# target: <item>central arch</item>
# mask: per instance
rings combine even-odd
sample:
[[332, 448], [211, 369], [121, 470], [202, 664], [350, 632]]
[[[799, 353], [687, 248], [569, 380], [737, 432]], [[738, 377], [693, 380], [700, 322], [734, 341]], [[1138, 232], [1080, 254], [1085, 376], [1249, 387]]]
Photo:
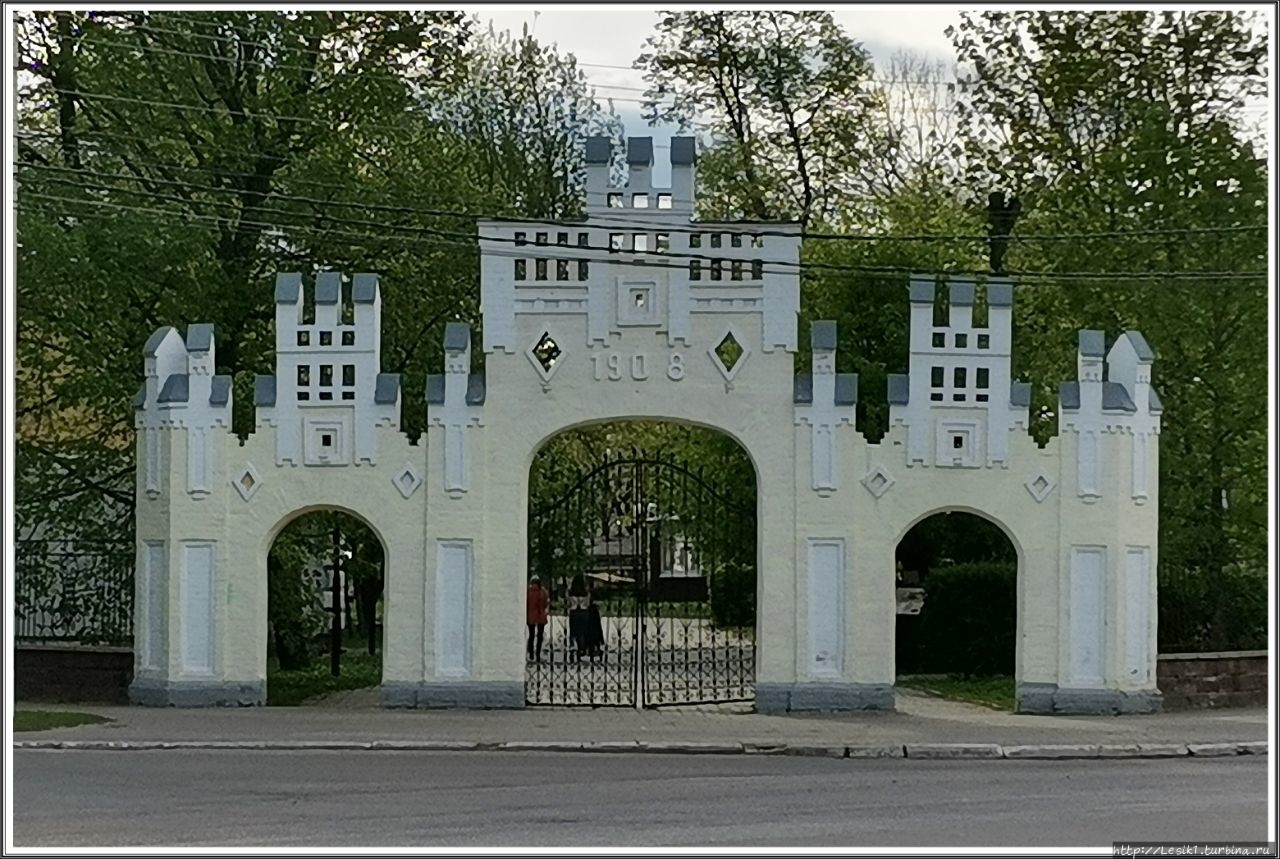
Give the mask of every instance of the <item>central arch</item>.
[[527, 538], [525, 548], [527, 642], [525, 680], [526, 703], [533, 705], [651, 706], [749, 701], [754, 699], [756, 622], [759, 581], [758, 486], [756, 467], [746, 448], [729, 433], [687, 421], [648, 420], [593, 420], [576, 424], [541, 440], [531, 457], [526, 502]]

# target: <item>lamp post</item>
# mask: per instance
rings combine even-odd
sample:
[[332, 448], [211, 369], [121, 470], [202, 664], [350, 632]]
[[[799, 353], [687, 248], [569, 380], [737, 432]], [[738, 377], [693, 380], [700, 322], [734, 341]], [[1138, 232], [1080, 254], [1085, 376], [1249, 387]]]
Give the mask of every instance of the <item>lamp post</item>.
[[332, 532], [333, 550], [332, 575], [331, 586], [331, 635], [330, 639], [331, 659], [331, 675], [335, 677], [340, 676], [340, 661], [342, 637], [341, 616], [341, 533], [339, 528], [336, 524]]

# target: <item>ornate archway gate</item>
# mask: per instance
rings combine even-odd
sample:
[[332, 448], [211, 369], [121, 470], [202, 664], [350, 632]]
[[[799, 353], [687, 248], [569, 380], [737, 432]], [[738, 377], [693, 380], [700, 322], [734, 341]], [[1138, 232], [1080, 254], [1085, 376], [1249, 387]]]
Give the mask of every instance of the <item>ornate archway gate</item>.
[[651, 706], [748, 701], [754, 697], [755, 657], [755, 497], [735, 497], [680, 460], [631, 451], [558, 477], [555, 496], [529, 511], [529, 571], [549, 592], [550, 615], [541, 651], [527, 651], [526, 700], [530, 705]]
[[[968, 509], [1001, 522], [1019, 549], [1017, 707], [1025, 713], [1102, 713], [1158, 710], [1156, 661], [1160, 400], [1153, 386], [1154, 350], [1139, 333], [1079, 332], [1076, 378], [1058, 386], [1059, 436], [1043, 448], [1032, 437], [1031, 387], [1013, 374], [1013, 284], [1003, 277], [947, 278], [943, 315], [933, 274], [908, 277], [910, 331], [907, 373], [889, 374], [884, 393], [860, 391], [857, 375], [838, 372], [836, 323], [810, 322], [808, 367], [798, 368], [801, 225], [695, 219], [695, 140], [677, 136], [670, 146], [671, 188], [653, 186], [653, 140], [628, 140], [626, 184], [615, 183], [610, 141], [593, 137], [586, 145], [584, 220], [479, 220], [482, 354], [473, 362], [471, 330], [459, 321], [444, 326], [444, 372], [403, 389], [398, 375], [380, 372], [381, 293], [376, 275], [319, 272], [309, 292], [300, 274], [280, 274], [275, 291], [275, 372], [254, 379], [255, 432], [243, 440], [232, 432], [233, 379], [218, 373], [211, 325], [159, 329], [144, 347], [145, 379], [134, 400], [137, 443], [134, 701], [163, 705], [261, 704], [265, 696], [266, 560], [273, 525], [298, 511], [339, 503], [379, 529], [388, 555], [382, 701], [389, 707], [521, 707], [531, 700], [568, 702], [571, 688], [619, 705], [751, 697], [762, 713], [894, 707], [895, 545], [914, 521], [932, 511]], [[638, 540], [629, 564], [597, 572], [604, 628], [615, 640], [584, 666], [551, 659], [529, 679], [521, 571], [530, 568], [527, 494], [518, 487], [544, 441], [576, 426], [627, 420], [677, 421], [729, 434], [750, 459], [755, 479], [756, 641], [748, 671], [746, 638], [728, 636], [713, 587], [707, 599], [668, 599], [680, 585], [650, 550], [655, 530], [667, 552], [672, 499], [659, 497], [649, 522], [650, 482], [681, 469], [633, 462], [633, 512], [616, 515], [632, 531], [579, 532], [566, 544], [587, 576], [588, 546]], [[859, 399], [888, 396], [889, 430], [873, 444], [855, 427]], [[399, 428], [403, 392], [426, 399], [426, 438], [414, 444]], [[705, 556], [721, 528], [678, 538]], [[611, 464], [595, 477], [624, 485], [625, 466]], [[537, 525], [554, 533], [555, 513]]]

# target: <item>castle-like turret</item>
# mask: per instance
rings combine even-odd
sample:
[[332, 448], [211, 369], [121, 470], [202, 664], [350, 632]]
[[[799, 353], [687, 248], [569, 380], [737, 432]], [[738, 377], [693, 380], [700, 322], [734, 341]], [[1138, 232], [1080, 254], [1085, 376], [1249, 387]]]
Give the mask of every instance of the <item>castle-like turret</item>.
[[980, 467], [1007, 463], [1009, 433], [1018, 427], [1026, 430], [1030, 391], [1028, 384], [1011, 381], [1012, 284], [994, 277], [986, 283], [987, 326], [976, 326], [972, 317], [977, 290], [971, 280], [952, 279], [949, 285], [947, 324], [935, 325], [935, 283], [932, 277], [914, 276], [910, 286], [910, 373], [889, 375], [888, 382], [891, 421], [908, 429], [908, 464], [926, 464], [945, 467]]
[[378, 425], [397, 427], [400, 408], [400, 377], [379, 372], [381, 302], [376, 274], [357, 274], [351, 281], [349, 305], [344, 303], [342, 276], [335, 272], [322, 272], [316, 276], [313, 323], [304, 318], [304, 289], [300, 273], [281, 273], [277, 278], [275, 293], [276, 313], [276, 374], [255, 378], [255, 401], [258, 425], [275, 427], [277, 464], [324, 465], [373, 464], [377, 453], [372, 429]]

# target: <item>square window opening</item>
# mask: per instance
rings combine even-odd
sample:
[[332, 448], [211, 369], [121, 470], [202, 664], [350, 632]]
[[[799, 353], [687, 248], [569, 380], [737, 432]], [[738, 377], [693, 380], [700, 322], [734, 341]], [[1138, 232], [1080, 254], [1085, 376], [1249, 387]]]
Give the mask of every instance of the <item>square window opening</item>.
[[666, 233], [659, 233], [655, 235], [655, 251], [659, 253], [667, 253], [670, 248], [670, 236]]
[[722, 261], [717, 259], [712, 261], [711, 266], [711, 280], [718, 281], [722, 279]]
[[356, 373], [356, 366], [353, 364], [344, 364], [342, 370], [342, 382], [343, 386], [350, 387], [355, 385]]
[[548, 232], [537, 232], [535, 235], [535, 245], [544, 246], [548, 244]]
[[514, 242], [517, 246], [526, 245], [527, 243], [527, 236], [526, 232], [520, 231], [516, 231], [514, 234]]
[[560, 259], [556, 261], [556, 280], [563, 281], [569, 279], [569, 261], [564, 259]]
[[354, 391], [343, 391], [341, 396], [343, 400], [354, 400], [355, 396]]
[[702, 245], [702, 235], [699, 233], [691, 233], [689, 236], [689, 248], [700, 248]]
[[342, 346], [355, 346], [355, 330], [347, 330], [342, 332], [341, 339]]
[[607, 196], [607, 204], [609, 208], [623, 208], [623, 193], [609, 193]]
[[542, 281], [547, 280], [547, 270], [548, 272], [547, 260], [543, 259], [539, 259], [535, 261], [535, 280]]
[[632, 207], [638, 209], [649, 208], [649, 198], [647, 193], [637, 193], [632, 195]]
[[518, 259], [514, 261], [513, 279], [519, 281], [527, 280], [527, 262], [523, 259]]
[[302, 346], [306, 346], [310, 344], [310, 331], [297, 331], [297, 345]]
[[742, 247], [742, 234], [730, 234], [730, 243], [731, 247], [738, 248]]
[[945, 333], [939, 332], [934, 332], [932, 335], [932, 346], [935, 348], [941, 348], [945, 347]]
[[702, 269], [700, 260], [691, 260], [689, 263], [689, 279], [692, 281], [697, 281], [701, 280], [701, 275]]
[[714, 232], [710, 237], [710, 246], [713, 248], [720, 248], [722, 245], [722, 235]]
[[753, 280], [763, 280], [763, 261], [758, 259], [752, 261], [751, 272], [751, 276]]
[[931, 387], [936, 388], [942, 388], [944, 385], [944, 368], [940, 367], [931, 367]]
[[672, 209], [672, 195], [668, 193], [666, 194], [657, 194], [657, 209]]
[[990, 344], [990, 337], [986, 334], [979, 334], [977, 337], [977, 348], [982, 349], [988, 349]]
[[968, 340], [968, 335], [964, 333], [959, 333], [955, 335], [955, 346], [958, 348], [967, 348]]
[[620, 233], [611, 233], [609, 237], [609, 250], [612, 252], [617, 252], [623, 250], [624, 240], [624, 234]]
[[976, 370], [976, 387], [980, 389], [985, 389], [989, 388], [989, 369], [985, 367], [981, 367]]
[[557, 232], [557, 245], [562, 246], [567, 246], [569, 243], [569, 232]]
[[967, 368], [963, 367], [954, 367], [953, 387], [958, 388], [965, 388], [967, 384]]
[[740, 260], [733, 260], [731, 264], [731, 279], [735, 281], [741, 281], [743, 278], [743, 262]]
[[332, 331], [321, 331], [319, 334], [319, 342], [321, 346], [327, 346], [332, 345]]
[[333, 365], [320, 365], [320, 385], [323, 386], [328, 387], [333, 385]]

